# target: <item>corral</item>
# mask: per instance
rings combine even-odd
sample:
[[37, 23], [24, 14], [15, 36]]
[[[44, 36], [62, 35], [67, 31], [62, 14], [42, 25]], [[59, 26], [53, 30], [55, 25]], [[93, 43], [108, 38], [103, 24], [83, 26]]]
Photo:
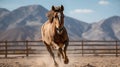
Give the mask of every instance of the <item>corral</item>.
[[[67, 52], [69, 56], [83, 56], [87, 55], [102, 56], [107, 55], [111, 56], [112, 55], [116, 56], [116, 57], [120, 55], [120, 41], [99, 41], [97, 40], [93, 41], [83, 40], [81, 41], [71, 41], [69, 42], [69, 46]], [[5, 58], [12, 56], [42, 56], [48, 54], [47, 50], [46, 52], [46, 48], [43, 44], [42, 41], [29, 41], [25, 40], [27, 41], [0, 41], [0, 57], [7, 57]]]

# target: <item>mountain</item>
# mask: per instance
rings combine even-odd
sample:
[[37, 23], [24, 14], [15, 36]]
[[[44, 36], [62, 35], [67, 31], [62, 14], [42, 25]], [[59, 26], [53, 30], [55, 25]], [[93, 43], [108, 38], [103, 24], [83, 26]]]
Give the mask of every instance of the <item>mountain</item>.
[[33, 23], [42, 22], [46, 20], [44, 15], [47, 11], [45, 8], [39, 5], [29, 5], [31, 6], [27, 6], [21, 7], [11, 12], [4, 18], [0, 21], [0, 22], [4, 23], [2, 27], [1, 28], [5, 29], [3, 30], [14, 28], [19, 26], [20, 27], [26, 25], [28, 23], [32, 23], [33, 21], [37, 21]]
[[20, 27], [19, 29], [19, 27], [11, 29], [10, 29], [6, 31], [1, 34], [1, 38], [0, 39], [3, 40], [8, 40], [12, 41], [17, 40], [15, 41], [24, 40], [34, 40], [34, 35], [36, 30], [33, 28], [26, 26], [24, 27]]
[[120, 17], [118, 16], [113, 16], [107, 19], [99, 21], [101, 22], [94, 23], [92, 24], [90, 29], [86, 32], [85, 31], [82, 35], [84, 39], [91, 40], [120, 40]]
[[4, 8], [0, 8], [0, 10], [0, 33], [2, 29], [1, 29], [4, 25], [4, 22], [1, 22], [1, 21], [5, 16], [6, 18], [6, 14], [7, 16], [10, 12], [10, 11]]
[[88, 23], [81, 21], [79, 21], [73, 18], [69, 17], [65, 17], [65, 27], [66, 27], [69, 34], [70, 39], [73, 40], [81, 40], [82, 38], [82, 33], [86, 31], [88, 29], [89, 25]]
[[4, 8], [0, 8], [0, 18], [1, 18], [8, 14], [10, 11]]
[[[45, 16], [48, 11], [47, 9], [40, 5], [28, 5], [30, 6], [26, 6], [20, 7], [12, 11], [6, 10], [8, 9], [0, 8], [0, 40], [40, 40], [41, 36], [40, 29], [42, 25], [47, 19], [47, 17]], [[70, 18], [72, 17], [65, 16], [65, 21], [64, 19], [65, 25], [65, 26], [67, 30], [70, 40], [80, 40], [84, 39], [89, 40], [120, 40], [120, 16], [113, 16], [108, 18], [95, 23], [89, 24], [85, 22], [77, 20], [74, 18]]]
[[[31, 5], [27, 6], [24, 6], [16, 9], [12, 11], [0, 20], [1, 25], [0, 28], [1, 33], [0, 36], [1, 37], [0, 40], [37, 40], [41, 38], [40, 30], [41, 26], [47, 19], [47, 17], [45, 16], [48, 11], [48, 10], [43, 7], [39, 5]], [[86, 31], [89, 26], [89, 24], [81, 21], [79, 21], [73, 18], [66, 16], [65, 17], [65, 26], [67, 29], [70, 39], [71, 40], [77, 40], [82, 38], [82, 33]]]

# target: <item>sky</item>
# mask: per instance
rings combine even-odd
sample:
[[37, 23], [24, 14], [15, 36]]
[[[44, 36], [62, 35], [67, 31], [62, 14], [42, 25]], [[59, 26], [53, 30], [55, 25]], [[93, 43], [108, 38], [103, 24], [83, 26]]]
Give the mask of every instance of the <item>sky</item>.
[[11, 11], [12, 11], [22, 6], [33, 5], [40, 5], [44, 7], [49, 10], [50, 10], [52, 5], [57, 6], [63, 5], [65, 10], [64, 9], [64, 14], [67, 16], [69, 16], [77, 19], [81, 21], [83, 21], [89, 23], [97, 22], [104, 19], [108, 18], [112, 16], [120, 16], [120, 0], [0, 0], [0, 8], [5, 8]]

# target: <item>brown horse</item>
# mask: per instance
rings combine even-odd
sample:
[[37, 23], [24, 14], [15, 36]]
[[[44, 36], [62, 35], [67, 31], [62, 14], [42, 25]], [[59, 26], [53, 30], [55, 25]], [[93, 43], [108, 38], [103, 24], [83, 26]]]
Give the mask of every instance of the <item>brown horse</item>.
[[63, 59], [65, 64], [68, 64], [69, 62], [66, 52], [69, 40], [67, 32], [64, 26], [64, 14], [63, 13], [64, 9], [63, 5], [60, 6], [56, 7], [52, 6], [51, 10], [46, 14], [48, 18], [48, 21], [47, 21], [43, 24], [41, 28], [42, 40], [46, 46], [48, 51], [49, 52], [53, 59], [55, 64], [57, 65], [54, 54], [52, 50], [54, 50], [51, 48], [55, 48], [58, 49], [58, 57], [61, 58], [61, 55]]

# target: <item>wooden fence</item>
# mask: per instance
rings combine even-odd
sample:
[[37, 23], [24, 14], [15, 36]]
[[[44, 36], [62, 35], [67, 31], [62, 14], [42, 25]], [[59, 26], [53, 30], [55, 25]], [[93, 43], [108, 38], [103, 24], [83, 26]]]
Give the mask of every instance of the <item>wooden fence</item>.
[[[115, 55], [116, 57], [119, 56], [120, 52], [120, 41], [97, 41], [99, 40], [94, 41], [90, 41], [86, 40], [88, 41], [70, 41], [69, 44], [67, 52], [70, 55], [82, 55], [82, 56], [90, 54], [88, 55], [96, 55], [94, 56], [103, 55]], [[7, 58], [10, 55], [23, 55], [27, 56], [36, 55], [40, 54], [38, 55], [48, 54], [48, 51], [47, 53], [46, 48], [41, 41], [0, 41], [0, 56], [2, 56], [2, 55]]]

